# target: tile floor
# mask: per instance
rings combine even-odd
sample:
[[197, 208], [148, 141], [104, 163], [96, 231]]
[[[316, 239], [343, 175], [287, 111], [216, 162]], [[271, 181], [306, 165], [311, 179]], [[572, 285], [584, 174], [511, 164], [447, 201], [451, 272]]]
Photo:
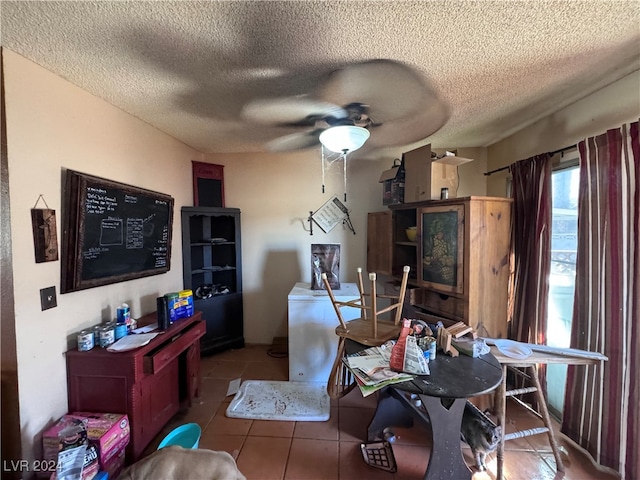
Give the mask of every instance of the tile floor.
[[[431, 442], [429, 430], [417, 425], [409, 429], [393, 428], [398, 439], [392, 446], [399, 469], [395, 474], [368, 466], [362, 459], [360, 448], [376, 405], [375, 394], [364, 399], [357, 388], [339, 401], [332, 401], [330, 421], [324, 422], [287, 422], [232, 419], [225, 416], [226, 408], [233, 397], [226, 397], [229, 381], [240, 377], [244, 380], [288, 380], [288, 359], [268, 356], [269, 347], [256, 345], [203, 357], [201, 365], [201, 396], [189, 410], [177, 414], [146, 450], [152, 453], [165, 435], [175, 427], [184, 423], [197, 422], [203, 431], [199, 446], [207, 449], [227, 451], [235, 457], [239, 468], [249, 480], [401, 480], [422, 479], [426, 470]], [[548, 480], [552, 479], [585, 480], [613, 480], [617, 477], [600, 472], [593, 467], [588, 459], [559, 436], [558, 441], [566, 450], [564, 475], [555, 473], [555, 461], [544, 434], [508, 441], [505, 446], [504, 476], [508, 480]], [[507, 432], [540, 426], [540, 421], [513, 402], [509, 401]], [[494, 453], [487, 459], [488, 471], [474, 473], [473, 480], [496, 479], [496, 462]], [[474, 463], [467, 444], [461, 443], [464, 456], [469, 466]]]

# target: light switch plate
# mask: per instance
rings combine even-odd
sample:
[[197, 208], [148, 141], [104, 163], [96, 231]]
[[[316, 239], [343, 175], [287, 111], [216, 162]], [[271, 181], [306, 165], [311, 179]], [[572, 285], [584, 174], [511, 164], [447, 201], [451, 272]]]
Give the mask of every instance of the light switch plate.
[[41, 310], [43, 311], [57, 306], [56, 292], [55, 285], [50, 287], [44, 288], [40, 290], [41, 304]]

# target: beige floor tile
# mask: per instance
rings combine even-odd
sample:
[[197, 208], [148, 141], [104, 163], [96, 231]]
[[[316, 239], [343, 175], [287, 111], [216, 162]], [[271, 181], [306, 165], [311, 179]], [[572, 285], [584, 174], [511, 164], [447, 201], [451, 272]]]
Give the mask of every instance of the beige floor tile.
[[[254, 420], [250, 429], [248, 435], [252, 436], [273, 437], [282, 437], [291, 438], [297, 422], [289, 421], [256, 420]], [[305, 422], [308, 423], [317, 423], [315, 422]]]
[[369, 408], [375, 409], [377, 405], [377, 393], [372, 394], [364, 398], [358, 387], [353, 389], [353, 390], [343, 397], [339, 399], [339, 406], [342, 407]]
[[288, 381], [288, 365], [285, 360], [279, 359], [277, 362], [276, 360], [267, 358], [259, 362], [256, 361], [248, 362], [242, 378], [244, 380], [265, 380]]
[[395, 444], [402, 445], [415, 445], [430, 446], [432, 443], [432, 437], [431, 430], [420, 421], [415, 420], [413, 427], [406, 428], [400, 427], [392, 427], [391, 432], [396, 436]]
[[247, 436], [241, 435], [231, 435], [221, 434], [213, 429], [207, 429], [202, 434], [200, 442], [200, 448], [218, 451], [225, 451], [233, 456], [237, 458]]
[[331, 407], [330, 412], [330, 419], [325, 422], [296, 422], [296, 423], [293, 435], [296, 438], [304, 438], [330, 440], [334, 441], [339, 440], [339, 411], [338, 407]]
[[292, 441], [290, 454], [285, 476], [285, 480], [336, 480], [338, 477], [339, 465], [339, 445], [337, 441], [295, 438]]
[[283, 480], [291, 445], [291, 438], [257, 437], [247, 436], [237, 460], [238, 469], [250, 480]]
[[425, 446], [401, 445], [394, 445], [393, 449], [399, 471], [395, 474], [395, 478], [400, 480], [423, 480], [429, 460], [430, 448]]
[[200, 397], [196, 400], [205, 401], [223, 401], [227, 399], [226, 393], [227, 393], [229, 385], [229, 380], [225, 379], [205, 378], [201, 381], [200, 390]]
[[201, 376], [204, 378], [214, 378], [231, 380], [237, 378], [241, 378], [246, 367], [246, 363], [229, 360], [217, 360], [216, 357], [208, 357], [210, 360], [201, 362]]
[[363, 408], [339, 407], [339, 437], [340, 441], [363, 442], [367, 440], [367, 428], [371, 421], [375, 410], [371, 408]]
[[183, 413], [173, 417], [177, 419], [182, 423], [197, 423], [204, 430], [219, 409], [223, 402], [219, 401], [200, 401], [196, 400], [191, 407]]
[[253, 420], [233, 418], [226, 417], [225, 412], [229, 404], [225, 401], [219, 408], [215, 415], [210, 422], [207, 428], [211, 428], [221, 434], [236, 435], [247, 435], [250, 429]]

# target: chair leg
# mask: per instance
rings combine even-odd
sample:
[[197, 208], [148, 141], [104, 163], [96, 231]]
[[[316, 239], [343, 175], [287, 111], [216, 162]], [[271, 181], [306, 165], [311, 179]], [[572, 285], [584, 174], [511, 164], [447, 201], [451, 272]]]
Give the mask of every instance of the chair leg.
[[503, 373], [503, 377], [501, 382], [496, 391], [494, 403], [497, 405], [497, 409], [498, 425], [500, 425], [502, 429], [502, 434], [499, 441], [497, 449], [497, 480], [503, 480], [504, 446], [504, 436], [506, 433], [506, 386], [507, 368], [504, 364], [502, 367]]
[[529, 367], [531, 378], [536, 389], [536, 398], [539, 405], [539, 412], [544, 424], [547, 429], [548, 440], [556, 461], [557, 472], [565, 472], [564, 466], [552, 426], [546, 403], [541, 387], [537, 372], [537, 367], [533, 365]]
[[356, 385], [355, 380], [352, 374], [346, 367], [342, 361], [342, 359], [345, 353], [345, 339], [340, 336], [336, 355], [329, 377], [327, 385], [327, 392], [330, 398], [335, 399], [339, 398], [349, 393]]

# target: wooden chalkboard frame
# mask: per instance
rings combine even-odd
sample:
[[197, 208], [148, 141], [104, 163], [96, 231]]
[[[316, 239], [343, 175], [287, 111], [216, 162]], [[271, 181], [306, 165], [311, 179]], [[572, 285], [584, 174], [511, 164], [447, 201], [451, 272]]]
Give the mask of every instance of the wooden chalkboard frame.
[[[171, 245], [174, 199], [169, 195], [67, 169], [64, 174], [63, 203], [62, 259], [61, 278], [61, 294], [168, 272], [170, 269]], [[166, 233], [166, 248], [163, 252], [164, 247], [148, 253], [148, 247], [138, 249], [137, 254], [143, 256], [156, 264], [152, 267], [133, 262], [123, 273], [114, 274], [109, 272], [93, 273], [94, 278], [85, 278], [82, 273], [89, 268], [86, 252], [88, 246], [85, 241], [87, 236], [85, 231], [87, 211], [87, 188], [97, 188], [110, 193], [115, 190], [117, 194], [128, 195], [153, 203], [153, 209], [159, 209], [159, 214], [153, 218], [161, 218], [162, 231]], [[163, 244], [165, 236], [161, 235], [159, 242]]]

